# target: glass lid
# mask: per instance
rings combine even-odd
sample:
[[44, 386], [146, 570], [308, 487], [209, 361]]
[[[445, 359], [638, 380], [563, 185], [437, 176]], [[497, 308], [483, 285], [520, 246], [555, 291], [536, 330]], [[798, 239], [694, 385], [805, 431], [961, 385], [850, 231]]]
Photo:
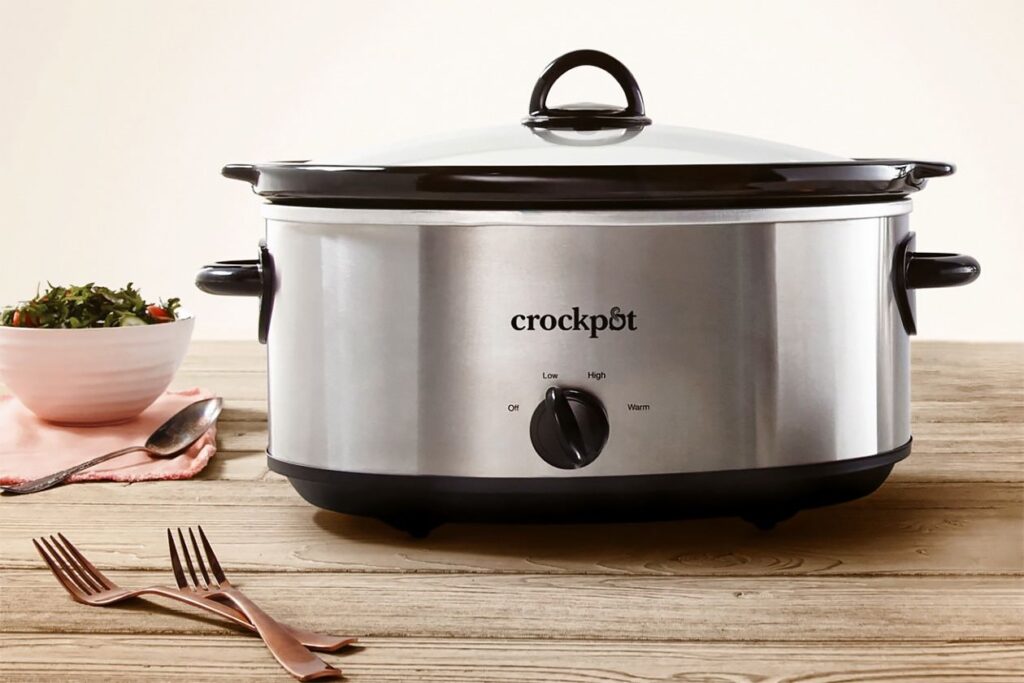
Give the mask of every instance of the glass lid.
[[[488, 166], [661, 165], [729, 164], [851, 161], [844, 158], [797, 147], [737, 135], [652, 123], [628, 128], [585, 130], [569, 129], [555, 130], [518, 124], [467, 131], [352, 154], [346, 158], [349, 165], [386, 166]], [[341, 165], [338, 159], [314, 159], [308, 163], [318, 165]]]
[[[844, 204], [898, 199], [923, 187], [927, 178], [953, 173], [950, 164], [890, 159], [851, 159], [774, 142], [723, 133], [653, 123], [647, 115], [638, 82], [622, 63], [601, 51], [580, 50], [561, 56], [546, 67], [531, 93], [527, 117], [517, 124], [451, 134], [367, 151], [355, 151], [342, 158], [225, 166], [223, 175], [252, 183], [256, 193], [274, 203], [318, 206], [456, 208], [565, 208], [714, 207]], [[580, 66], [596, 66], [614, 77], [626, 96], [626, 107], [584, 103], [550, 108], [546, 102], [552, 86], [565, 72]]]

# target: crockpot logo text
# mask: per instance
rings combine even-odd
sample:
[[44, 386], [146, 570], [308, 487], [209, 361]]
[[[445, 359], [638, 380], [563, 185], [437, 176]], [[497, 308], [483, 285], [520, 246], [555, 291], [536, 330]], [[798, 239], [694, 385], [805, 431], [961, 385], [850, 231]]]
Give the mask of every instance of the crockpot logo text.
[[553, 330], [572, 331], [588, 331], [590, 338], [596, 338], [605, 331], [637, 330], [636, 313], [632, 310], [624, 314], [619, 307], [612, 308], [608, 314], [593, 314], [583, 313], [579, 307], [573, 307], [571, 312], [559, 315], [547, 314], [516, 314], [510, 320], [511, 327], [517, 331]]

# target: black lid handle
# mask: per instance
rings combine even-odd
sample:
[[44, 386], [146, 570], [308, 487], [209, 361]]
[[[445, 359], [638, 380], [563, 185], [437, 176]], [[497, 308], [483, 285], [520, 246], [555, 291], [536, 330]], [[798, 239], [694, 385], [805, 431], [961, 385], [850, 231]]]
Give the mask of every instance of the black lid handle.
[[[584, 49], [571, 52], [556, 59], [547, 66], [537, 82], [531, 95], [529, 106], [530, 115], [522, 122], [529, 127], [554, 129], [567, 128], [587, 130], [641, 127], [652, 123], [645, 113], [642, 94], [634, 76], [620, 61], [601, 51]], [[571, 105], [560, 108], [548, 108], [547, 97], [554, 83], [566, 72], [580, 66], [592, 66], [602, 69], [614, 78], [623, 90], [626, 98], [625, 109], [608, 106], [590, 107], [582, 105]]]

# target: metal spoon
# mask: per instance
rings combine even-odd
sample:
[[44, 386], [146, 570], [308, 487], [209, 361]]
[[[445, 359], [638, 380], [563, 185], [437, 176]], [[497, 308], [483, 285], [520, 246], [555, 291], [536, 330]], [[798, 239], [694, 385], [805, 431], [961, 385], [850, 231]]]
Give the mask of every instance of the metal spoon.
[[155, 457], [170, 457], [182, 453], [213, 426], [222, 409], [222, 398], [215, 397], [190, 404], [171, 417], [151, 434], [144, 445], [128, 447], [109, 453], [47, 476], [31, 481], [11, 486], [0, 487], [5, 494], [24, 494], [38, 492], [59, 485], [74, 474], [116, 457], [135, 451], [144, 451]]

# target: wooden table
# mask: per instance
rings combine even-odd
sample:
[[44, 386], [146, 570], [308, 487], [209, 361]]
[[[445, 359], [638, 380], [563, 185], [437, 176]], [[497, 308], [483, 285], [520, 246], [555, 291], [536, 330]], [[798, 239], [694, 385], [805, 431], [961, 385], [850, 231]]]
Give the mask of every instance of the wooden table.
[[1024, 345], [914, 344], [914, 452], [875, 495], [849, 504], [803, 513], [769, 533], [734, 519], [627, 525], [531, 527], [445, 526], [417, 541], [380, 523], [321, 511], [307, 504], [265, 464], [266, 414], [262, 348], [253, 343], [196, 343], [175, 385], [204, 385], [227, 398], [216, 457], [197, 481], [74, 485], [31, 496], [0, 499], [0, 679], [51, 678], [55, 680], [289, 680], [255, 637], [172, 603], [132, 603], [106, 610], [72, 603], [35, 554], [28, 538], [60, 529], [123, 586], [171, 582], [164, 537], [166, 526], [203, 523], [230, 575], [275, 616], [307, 628], [363, 636], [364, 650], [343, 656], [326, 655], [354, 681], [772, 681], [908, 680], [1024, 681]]

